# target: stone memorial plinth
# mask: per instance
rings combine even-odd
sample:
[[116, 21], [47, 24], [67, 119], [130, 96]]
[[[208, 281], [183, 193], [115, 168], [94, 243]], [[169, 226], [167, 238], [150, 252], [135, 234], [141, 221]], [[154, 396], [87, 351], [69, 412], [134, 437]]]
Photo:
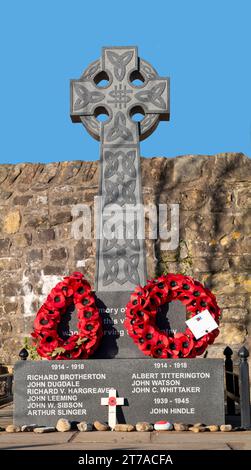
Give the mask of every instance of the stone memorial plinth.
[[101, 405], [101, 399], [109, 395], [109, 389], [116, 387], [118, 395], [125, 397], [124, 406], [117, 406], [117, 418], [120, 423], [134, 423], [138, 421], [154, 422], [161, 419], [167, 419], [172, 422], [194, 423], [198, 422], [220, 424], [224, 423], [224, 395], [223, 360], [215, 359], [194, 359], [162, 360], [144, 358], [140, 360], [136, 359], [98, 360], [93, 358], [87, 361], [20, 361], [15, 364], [15, 403], [14, 418], [15, 424], [23, 424], [54, 425], [59, 418], [66, 418], [72, 421], [84, 421], [92, 422], [97, 419], [107, 421], [107, 408]]

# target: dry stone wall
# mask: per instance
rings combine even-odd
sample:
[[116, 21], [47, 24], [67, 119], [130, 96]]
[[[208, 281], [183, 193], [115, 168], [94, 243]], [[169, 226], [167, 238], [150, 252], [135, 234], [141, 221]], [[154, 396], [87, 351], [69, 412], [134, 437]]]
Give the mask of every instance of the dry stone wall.
[[[209, 357], [221, 357], [224, 345], [228, 344], [236, 351], [243, 343], [249, 347], [251, 323], [250, 318], [251, 268], [251, 196], [251, 159], [240, 153], [228, 153], [211, 156], [189, 155], [173, 158], [141, 158], [143, 195], [145, 204], [180, 203], [180, 245], [175, 251], [161, 251], [159, 240], [147, 240], [147, 261], [149, 278], [161, 273], [178, 272], [191, 275], [207, 285], [216, 295], [222, 311], [221, 333], [216, 342], [209, 350]], [[78, 204], [87, 204], [93, 211], [94, 197], [98, 192], [99, 162], [72, 161], [59, 163], [0, 165], [0, 351], [0, 364], [11, 365], [17, 358], [25, 336], [29, 335], [36, 312], [50, 290], [63, 276], [75, 270], [82, 271], [92, 283], [94, 282], [95, 262], [95, 240], [93, 234], [90, 239], [75, 239], [73, 235], [74, 214], [72, 210]]]

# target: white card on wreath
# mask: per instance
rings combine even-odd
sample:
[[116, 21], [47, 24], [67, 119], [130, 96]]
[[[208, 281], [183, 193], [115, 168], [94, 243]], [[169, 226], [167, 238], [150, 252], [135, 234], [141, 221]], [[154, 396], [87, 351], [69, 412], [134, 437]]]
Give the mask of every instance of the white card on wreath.
[[218, 328], [218, 325], [208, 310], [206, 309], [201, 312], [185, 322], [188, 327], [191, 331], [195, 337], [196, 339], [200, 339], [202, 337], [206, 334]]

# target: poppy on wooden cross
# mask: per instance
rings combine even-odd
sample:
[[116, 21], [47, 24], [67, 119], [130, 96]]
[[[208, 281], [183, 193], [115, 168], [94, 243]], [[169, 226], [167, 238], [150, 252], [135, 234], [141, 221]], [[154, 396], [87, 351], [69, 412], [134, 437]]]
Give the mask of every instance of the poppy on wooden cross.
[[114, 429], [115, 426], [117, 421], [116, 412], [117, 406], [125, 405], [124, 404], [124, 398], [118, 397], [117, 396], [117, 391], [113, 388], [109, 390], [109, 397], [101, 398], [101, 405], [105, 405], [108, 406], [108, 423], [111, 429]]

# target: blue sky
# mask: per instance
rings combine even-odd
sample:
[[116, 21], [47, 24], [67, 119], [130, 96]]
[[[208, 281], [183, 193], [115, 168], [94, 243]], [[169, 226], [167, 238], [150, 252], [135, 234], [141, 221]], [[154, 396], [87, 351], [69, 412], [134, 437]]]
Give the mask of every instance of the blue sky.
[[0, 6], [0, 33], [1, 55], [0, 92], [1, 113], [0, 158], [1, 163], [62, 161], [67, 160], [96, 160], [99, 155], [99, 144], [91, 138], [81, 124], [72, 124], [69, 115], [69, 78], [78, 78], [89, 63], [99, 57], [102, 45], [139, 45], [139, 56], [151, 62], [161, 76], [171, 76], [171, 111], [170, 122], [162, 122], [152, 136], [141, 143], [141, 155], [146, 156], [173, 156], [185, 154], [212, 154], [221, 152], [236, 151], [251, 155], [251, 67], [250, 62], [251, 30], [250, 26], [251, 4], [250, 0], [126, 0], [122, 1], [114, 0], [2, 0]]

